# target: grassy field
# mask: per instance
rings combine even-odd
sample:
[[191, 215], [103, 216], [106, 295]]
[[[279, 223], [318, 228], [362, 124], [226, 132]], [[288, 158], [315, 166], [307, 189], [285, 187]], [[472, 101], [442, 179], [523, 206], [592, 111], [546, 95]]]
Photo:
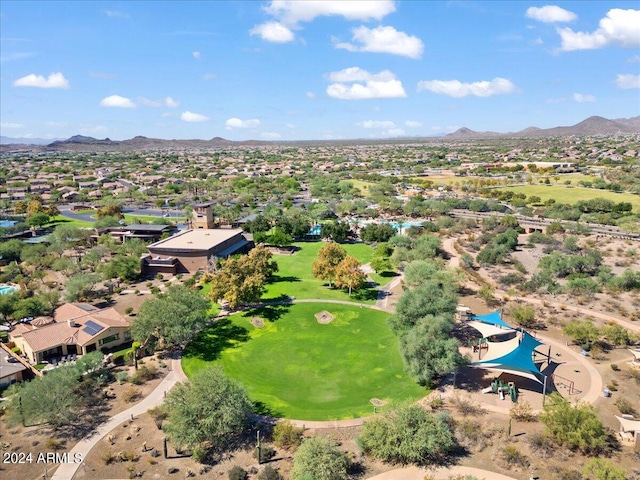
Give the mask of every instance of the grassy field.
[[640, 196], [628, 193], [617, 193], [606, 190], [602, 190], [580, 187], [570, 187], [563, 185], [537, 185], [518, 186], [501, 188], [497, 190], [511, 191], [524, 194], [528, 197], [534, 195], [540, 197], [542, 201], [553, 199], [558, 203], [562, 203], [573, 204], [582, 200], [589, 200], [597, 198], [603, 198], [617, 203], [622, 202], [630, 202], [633, 206], [633, 211], [637, 213], [640, 209]]
[[[330, 420], [352, 418], [373, 414], [372, 397], [389, 402], [419, 399], [428, 392], [403, 373], [403, 366], [396, 339], [386, 325], [387, 313], [345, 305], [312, 303], [268, 307], [234, 315], [219, 321], [202, 331], [184, 351], [182, 365], [186, 374], [190, 375], [210, 364], [220, 364], [227, 374], [244, 385], [260, 412], [276, 416], [308, 420]], [[328, 324], [319, 324], [314, 315], [321, 311], [329, 311], [335, 318]], [[257, 328], [250, 321], [254, 316], [263, 319], [265, 327]]]
[[[320, 299], [351, 300], [366, 303], [374, 303], [378, 292], [372, 288], [363, 289], [359, 292], [353, 292], [351, 299], [346, 291], [328, 287], [328, 285], [312, 276], [312, 264], [324, 242], [303, 242], [293, 244], [301, 249], [292, 255], [274, 255], [273, 259], [278, 263], [279, 270], [271, 282], [266, 287], [266, 292], [262, 299], [271, 300], [284, 296], [293, 296], [297, 298], [308, 299], [312, 298]], [[355, 257], [363, 264], [368, 263], [373, 257], [373, 249], [367, 244], [344, 244], [343, 247], [347, 250], [347, 254]], [[374, 280], [386, 283], [393, 277], [377, 276]]]
[[66, 217], [62, 215], [51, 217], [51, 221], [45, 226], [55, 226], [63, 224], [78, 227], [89, 228], [93, 228], [94, 222], [85, 221], [81, 220], [73, 219]]
[[366, 198], [370, 196], [369, 192], [369, 188], [375, 183], [358, 180], [354, 179], [350, 179], [348, 180], [344, 180], [341, 182], [347, 182], [351, 183], [355, 187], [359, 189], [362, 196]]

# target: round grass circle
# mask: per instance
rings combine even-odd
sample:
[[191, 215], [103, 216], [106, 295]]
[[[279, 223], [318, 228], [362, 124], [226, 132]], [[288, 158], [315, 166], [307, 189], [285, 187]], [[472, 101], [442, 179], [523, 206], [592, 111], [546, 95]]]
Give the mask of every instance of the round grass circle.
[[[188, 376], [208, 365], [217, 364], [222, 366], [227, 375], [243, 384], [260, 412], [274, 416], [304, 420], [339, 420], [371, 415], [373, 411], [372, 398], [380, 399], [387, 404], [396, 401], [415, 400], [425, 395], [426, 391], [405, 374], [396, 338], [387, 326], [388, 313], [349, 305], [318, 303], [301, 303], [299, 304], [270, 306], [238, 314], [219, 320], [199, 333], [184, 351], [182, 362], [183, 369]], [[315, 315], [324, 310], [334, 316], [330, 323], [320, 324]], [[264, 326], [257, 329], [250, 319], [260, 316], [264, 321]]]

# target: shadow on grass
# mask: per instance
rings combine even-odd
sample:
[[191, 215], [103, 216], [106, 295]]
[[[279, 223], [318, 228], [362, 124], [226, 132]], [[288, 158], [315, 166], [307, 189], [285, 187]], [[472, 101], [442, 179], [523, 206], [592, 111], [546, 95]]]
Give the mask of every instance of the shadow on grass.
[[243, 327], [233, 324], [230, 319], [225, 318], [217, 321], [212, 324], [199, 333], [187, 346], [184, 351], [183, 357], [194, 357], [206, 361], [212, 361], [218, 359], [221, 353], [224, 349], [236, 346], [239, 342], [245, 342], [249, 339], [248, 330]]
[[266, 305], [249, 310], [245, 315], [245, 317], [250, 318], [256, 316], [260, 317], [270, 322], [274, 322], [278, 320], [285, 314], [289, 312], [292, 304], [280, 304]]
[[379, 276], [386, 278], [393, 278], [398, 276], [399, 275], [397, 272], [391, 271], [384, 271], [378, 274], [381, 275]]
[[378, 297], [378, 290], [371, 288], [364, 288], [360, 290], [352, 292], [351, 299], [355, 301], [376, 300]]
[[301, 278], [294, 276], [286, 276], [272, 275], [269, 280], [267, 284], [282, 283], [294, 283], [301, 282]]
[[252, 410], [254, 414], [275, 418], [279, 418], [283, 417], [283, 413], [274, 409], [273, 409], [264, 403], [259, 401], [255, 401], [257, 402], [253, 402], [253, 408]]

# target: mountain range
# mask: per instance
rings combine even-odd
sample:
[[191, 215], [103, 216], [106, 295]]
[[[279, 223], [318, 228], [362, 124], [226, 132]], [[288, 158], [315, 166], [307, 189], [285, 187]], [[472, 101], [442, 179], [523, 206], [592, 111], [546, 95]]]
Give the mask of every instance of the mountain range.
[[[18, 139], [6, 137], [0, 137], [0, 151], [107, 151], [147, 150], [181, 148], [204, 148], [235, 146], [257, 146], [264, 145], [302, 143], [317, 143], [321, 142], [273, 142], [253, 140], [241, 141], [233, 141], [218, 137], [207, 140], [196, 139], [186, 140], [172, 140], [160, 139], [137, 136], [131, 139], [120, 141], [113, 141], [108, 138], [100, 139], [81, 135], [77, 135], [64, 140], [49, 141], [42, 139]], [[635, 133], [640, 133], [640, 116], [630, 118], [608, 119], [598, 116], [592, 116], [572, 126], [561, 126], [544, 129], [533, 126], [517, 132], [504, 133], [488, 131], [480, 132], [464, 127], [442, 137], [428, 137], [430, 139], [442, 138], [448, 140], [507, 138], [531, 138], [546, 137], [608, 135]], [[412, 137], [412, 140], [426, 139], [427, 137]], [[388, 141], [381, 139], [377, 141]]]

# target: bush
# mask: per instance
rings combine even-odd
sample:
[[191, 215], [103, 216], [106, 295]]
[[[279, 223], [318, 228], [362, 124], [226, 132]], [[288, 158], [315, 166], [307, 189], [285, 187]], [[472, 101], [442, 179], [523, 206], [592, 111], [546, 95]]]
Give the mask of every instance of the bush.
[[531, 406], [529, 402], [525, 401], [514, 404], [510, 411], [510, 417], [518, 421], [531, 422], [535, 421], [536, 418], [534, 414]]
[[516, 447], [512, 445], [508, 445], [501, 450], [499, 454], [499, 459], [507, 468], [516, 467], [523, 468], [527, 468], [530, 464], [528, 457], [521, 452]]
[[398, 408], [366, 422], [357, 441], [359, 445], [365, 453], [386, 462], [406, 464], [410, 463], [423, 464], [437, 462], [456, 447], [456, 441], [452, 432], [449, 415], [443, 413], [435, 414], [430, 413], [417, 404]]
[[19, 355], [21, 354], [21, 349], [19, 347], [15, 346], [16, 347], [11, 348], [11, 351], [16, 354]]
[[347, 457], [343, 453], [338, 450], [336, 445], [330, 440], [320, 437], [311, 437], [306, 439], [302, 442], [295, 455], [293, 468], [290, 473], [292, 480], [305, 480], [311, 478], [314, 480], [343, 480], [347, 475], [347, 471], [350, 463]]
[[590, 405], [582, 404], [572, 405], [558, 394], [554, 392], [549, 396], [543, 411], [539, 416], [540, 421], [545, 424], [547, 434], [561, 445], [573, 450], [578, 450], [585, 454], [597, 454], [606, 451], [608, 447], [607, 434], [602, 423], [598, 418], [594, 410]]
[[117, 381], [121, 384], [129, 380], [128, 373], [124, 371], [122, 372], [118, 372], [115, 376]]
[[249, 477], [248, 476], [247, 472], [241, 467], [236, 465], [232, 469], [228, 471], [228, 476], [229, 480], [245, 480]]
[[116, 458], [112, 451], [110, 450], [106, 450], [101, 456], [101, 460], [105, 463], [103, 464], [108, 465], [114, 462]]
[[273, 429], [271, 435], [276, 446], [280, 448], [291, 449], [295, 450], [301, 444], [304, 429], [293, 426], [288, 420], [276, 423]]
[[143, 383], [150, 380], [154, 379], [157, 375], [157, 370], [155, 366], [152, 365], [148, 366], [144, 365], [138, 369], [135, 375], [136, 378], [141, 380]]
[[134, 307], [128, 307], [125, 309], [125, 313], [126, 315], [130, 315], [132, 314], [134, 309], [132, 308]]
[[135, 388], [131, 388], [122, 393], [122, 399], [126, 402], [133, 402], [140, 398], [141, 396], [141, 392], [137, 389]]
[[258, 480], [282, 480], [282, 476], [275, 469], [268, 465], [267, 465], [262, 472], [261, 471], [257, 477]]
[[633, 403], [624, 397], [620, 397], [613, 403], [617, 407], [621, 414], [631, 415], [635, 416], [637, 412], [635, 407]]
[[585, 479], [589, 479], [593, 478], [597, 480], [624, 480], [627, 478], [626, 469], [622, 467], [618, 467], [612, 462], [606, 459], [592, 458], [586, 462], [582, 472]]
[[547, 458], [552, 457], [556, 449], [556, 446], [553, 440], [547, 435], [540, 433], [534, 433], [529, 436], [529, 444], [532, 451], [542, 458]]
[[48, 438], [45, 443], [45, 446], [47, 450], [54, 450], [54, 451], [62, 448], [62, 444], [58, 439], [54, 438]]

